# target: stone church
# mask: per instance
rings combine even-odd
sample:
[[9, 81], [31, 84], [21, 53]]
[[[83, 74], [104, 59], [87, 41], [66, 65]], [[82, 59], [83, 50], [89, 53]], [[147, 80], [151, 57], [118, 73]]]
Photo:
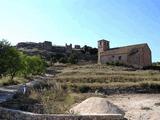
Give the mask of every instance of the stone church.
[[117, 63], [115, 62], [121, 63], [126, 65], [135, 67], [136, 68], [141, 68], [146, 67], [151, 65], [152, 63], [151, 51], [148, 45], [149, 44], [143, 43], [145, 44], [140, 44], [127, 46], [114, 48], [110, 48], [110, 42], [106, 40], [103, 39], [98, 41], [98, 63], [102, 64], [109, 63]]

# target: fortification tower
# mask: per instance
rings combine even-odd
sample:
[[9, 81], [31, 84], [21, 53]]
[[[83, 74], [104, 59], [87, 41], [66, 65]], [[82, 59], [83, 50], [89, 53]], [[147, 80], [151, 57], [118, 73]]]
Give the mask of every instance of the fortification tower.
[[43, 49], [51, 51], [52, 49], [52, 42], [48, 41], [45, 41], [41, 44], [43, 44]]
[[102, 63], [99, 61], [101, 60], [100, 55], [100, 53], [104, 52], [110, 49], [109, 41], [102, 39], [103, 40], [99, 40], [98, 43], [98, 63]]
[[71, 53], [72, 51], [72, 44], [68, 45], [67, 46], [67, 42], [65, 45], [66, 51], [66, 53]]

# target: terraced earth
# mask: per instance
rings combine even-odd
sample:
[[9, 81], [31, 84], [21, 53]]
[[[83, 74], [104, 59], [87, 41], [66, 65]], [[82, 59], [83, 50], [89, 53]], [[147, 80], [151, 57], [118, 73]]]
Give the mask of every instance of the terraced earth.
[[100, 92], [109, 94], [112, 93], [132, 93], [139, 92], [137, 93], [154, 92], [159, 92], [160, 90], [160, 71], [150, 70], [136, 70], [132, 68], [131, 68], [112, 66], [102, 65], [93, 64], [89, 65], [79, 65], [60, 67], [62, 68], [58, 70], [60, 73], [56, 75], [55, 80], [60, 83], [63, 87], [65, 89], [69, 89], [74, 92], [83, 92], [81, 93], [90, 92]]
[[[3, 107], [18, 109], [31, 112], [39, 113], [54, 114], [58, 114], [69, 113], [69, 109], [73, 107], [76, 104], [81, 102], [86, 99], [90, 97], [102, 97], [107, 98], [110, 102], [115, 104], [119, 106], [120, 108], [124, 109], [126, 114], [126, 118], [132, 119], [143, 118], [141, 117], [147, 118], [151, 118], [155, 114], [159, 114], [159, 94], [151, 94], [154, 93], [160, 93], [160, 71], [156, 70], [138, 70], [131, 68], [116, 66], [99, 65], [95, 64], [91, 64], [87, 65], [58, 65], [53, 67], [55, 72], [52, 78], [44, 83], [48, 84], [31, 90], [27, 96], [22, 96], [19, 98], [7, 102], [2, 104]], [[139, 114], [137, 114], [137, 110]], [[141, 94], [146, 93], [148, 94]]]

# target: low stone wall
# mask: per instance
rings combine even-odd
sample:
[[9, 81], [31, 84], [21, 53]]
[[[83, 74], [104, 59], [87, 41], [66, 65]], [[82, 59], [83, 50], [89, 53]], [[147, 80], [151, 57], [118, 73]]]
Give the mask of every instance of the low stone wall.
[[28, 112], [21, 111], [17, 110], [13, 110], [5, 108], [0, 107], [0, 120], [124, 120], [122, 115], [118, 114], [114, 115], [116, 114], [100, 115], [75, 115], [59, 114], [60, 115], [52, 114], [36, 114]]

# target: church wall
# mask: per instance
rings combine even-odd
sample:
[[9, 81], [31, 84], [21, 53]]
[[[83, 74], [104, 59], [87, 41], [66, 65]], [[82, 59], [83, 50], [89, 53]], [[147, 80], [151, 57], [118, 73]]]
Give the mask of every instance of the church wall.
[[115, 55], [101, 55], [100, 57], [100, 61], [103, 65], [104, 64], [108, 62], [111, 63], [109, 62], [113, 62], [126, 63], [127, 61], [127, 54], [117, 54]]

